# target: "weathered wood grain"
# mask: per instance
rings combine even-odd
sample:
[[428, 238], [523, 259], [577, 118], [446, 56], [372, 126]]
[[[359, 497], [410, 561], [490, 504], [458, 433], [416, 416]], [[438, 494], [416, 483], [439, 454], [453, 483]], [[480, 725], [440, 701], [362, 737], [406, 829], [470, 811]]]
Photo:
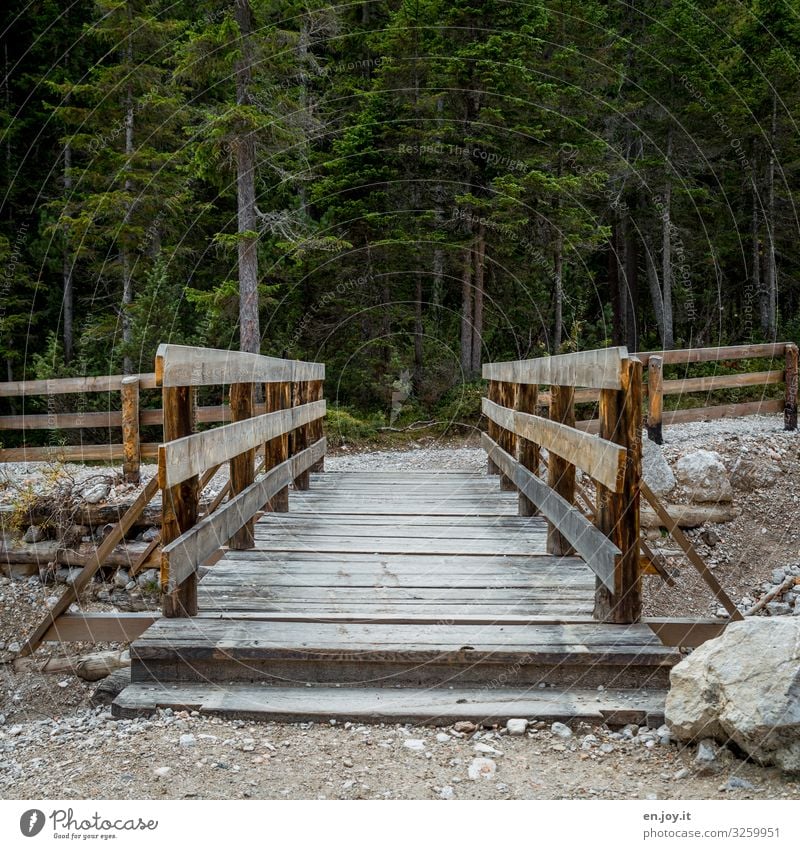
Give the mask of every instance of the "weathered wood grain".
[[627, 357], [627, 350], [624, 346], [558, 355], [527, 360], [484, 364], [482, 372], [484, 379], [505, 382], [556, 385], [602, 389], [618, 389], [622, 387], [621, 378], [622, 363]]

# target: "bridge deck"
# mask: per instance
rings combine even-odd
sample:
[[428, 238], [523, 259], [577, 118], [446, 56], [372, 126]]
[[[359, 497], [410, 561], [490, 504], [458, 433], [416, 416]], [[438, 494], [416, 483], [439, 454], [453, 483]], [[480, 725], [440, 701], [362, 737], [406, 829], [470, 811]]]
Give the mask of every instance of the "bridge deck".
[[[630, 718], [630, 687], [663, 688], [677, 652], [662, 645], [647, 625], [613, 626], [592, 621], [595, 576], [580, 558], [547, 555], [545, 522], [517, 516], [517, 494], [500, 492], [497, 477], [465, 472], [326, 472], [312, 477], [310, 490], [291, 493], [289, 513], [264, 515], [256, 525], [254, 550], [228, 552], [203, 574], [199, 587], [199, 615], [189, 619], [160, 619], [132, 647], [132, 685], [117, 699], [116, 712], [126, 716], [161, 705], [190, 705], [231, 715], [303, 717], [352, 713], [386, 718], [464, 716], [471, 712], [519, 715], [521, 697], [528, 699], [526, 711], [561, 717], [598, 715], [597, 685], [604, 684], [603, 712]], [[544, 703], [539, 688], [566, 687], [562, 699], [549, 691]], [[640, 713], [655, 713], [652, 688]], [[347, 685], [352, 699], [328, 687]], [[420, 692], [434, 693], [426, 712]], [[387, 697], [386, 686], [411, 688]]]

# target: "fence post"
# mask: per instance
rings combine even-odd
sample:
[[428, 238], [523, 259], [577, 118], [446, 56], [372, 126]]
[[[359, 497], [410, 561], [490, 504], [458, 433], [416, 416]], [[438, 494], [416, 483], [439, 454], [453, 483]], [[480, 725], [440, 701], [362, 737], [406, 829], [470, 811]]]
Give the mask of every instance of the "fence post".
[[648, 407], [647, 426], [648, 438], [659, 445], [663, 444], [662, 426], [663, 408], [663, 356], [651, 356], [648, 361]]
[[[265, 384], [265, 396], [266, 412], [273, 412], [288, 408], [290, 404], [291, 385], [285, 381]], [[268, 441], [264, 447], [264, 469], [268, 471], [288, 459], [288, 434], [283, 434]], [[287, 485], [267, 502], [265, 509], [272, 512], [289, 512], [289, 490]]]
[[615, 572], [615, 589], [613, 594], [597, 580], [596, 584], [594, 618], [604, 622], [626, 624], [640, 621], [642, 604], [640, 567], [639, 563], [641, 454], [642, 450], [642, 410], [641, 405], [642, 383], [642, 362], [633, 358], [623, 362], [623, 386], [621, 390], [605, 389], [600, 392], [599, 412], [600, 418], [600, 436], [623, 446], [627, 452], [622, 491], [616, 493], [598, 484], [597, 526], [610, 538], [621, 551]]
[[787, 343], [785, 347], [785, 393], [784, 416], [784, 430], [797, 430], [798, 369], [798, 346], [794, 343]]
[[[324, 433], [323, 418], [314, 420], [309, 426], [310, 436], [310, 444], [313, 444], [323, 437]], [[309, 401], [317, 401], [323, 399], [323, 380], [309, 381]], [[311, 466], [309, 472], [324, 472], [325, 468], [325, 458], [324, 454], [318, 461]]]
[[[500, 390], [501, 384], [497, 381], [489, 379], [488, 384], [487, 395], [488, 399], [496, 403], [501, 403]], [[500, 440], [499, 434], [500, 428], [496, 423], [489, 419], [487, 423], [487, 435], [494, 441], [499, 444]], [[500, 469], [492, 459], [488, 457], [487, 462], [487, 474], [492, 475], [500, 475]]]
[[[230, 459], [229, 463], [231, 488], [230, 497], [234, 497], [253, 483], [255, 468], [255, 449], [250, 449]], [[233, 422], [237, 422], [251, 417], [253, 412], [254, 398], [254, 383], [235, 383], [230, 386], [230, 408]], [[229, 547], [234, 550], [246, 550], [254, 547], [254, 519], [251, 518], [236, 532], [229, 542]]]
[[[294, 429], [292, 433], [292, 454], [294, 455], [308, 447], [308, 425], [304, 425]], [[293, 383], [292, 404], [293, 407], [303, 405], [308, 401], [309, 395], [309, 385], [308, 381], [298, 381]], [[294, 489], [300, 491], [310, 489], [309, 471], [305, 470], [298, 475], [294, 480]]]
[[[196, 523], [198, 512], [198, 477], [194, 476], [178, 485], [162, 490], [162, 519], [161, 540], [162, 546], [174, 540]], [[194, 391], [190, 386], [164, 387], [162, 391], [163, 423], [163, 439], [167, 442], [190, 435], [194, 429]], [[164, 594], [162, 600], [162, 612], [165, 617], [189, 617], [197, 614], [197, 574], [192, 572], [173, 592]]]
[[122, 431], [123, 447], [123, 477], [126, 482], [136, 484], [140, 483], [140, 434], [139, 411], [139, 375], [131, 375], [123, 378], [121, 384]]
[[[518, 436], [517, 442], [518, 446], [518, 458], [520, 463], [535, 475], [539, 476], [540, 456], [540, 450], [537, 443]], [[516, 409], [526, 413], [535, 414], [538, 400], [538, 384], [519, 384]], [[539, 515], [538, 508], [520, 491], [519, 498], [519, 515], [529, 517]]]
[[[569, 503], [575, 504], [575, 466], [552, 452], [548, 453], [548, 485]], [[575, 427], [574, 397], [574, 387], [551, 385], [550, 418], [570, 427]], [[547, 549], [549, 553], [561, 556], [574, 554], [574, 550], [563, 536], [552, 524], [548, 523]]]

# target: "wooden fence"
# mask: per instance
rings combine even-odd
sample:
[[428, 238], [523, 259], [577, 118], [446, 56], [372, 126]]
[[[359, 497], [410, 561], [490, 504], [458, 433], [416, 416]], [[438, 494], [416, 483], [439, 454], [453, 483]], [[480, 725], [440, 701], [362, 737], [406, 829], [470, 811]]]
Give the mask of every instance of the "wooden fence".
[[[732, 618], [741, 618], [741, 614], [663, 505], [642, 480], [642, 362], [621, 347], [522, 361], [485, 364], [482, 376], [488, 380], [488, 397], [483, 399], [483, 411], [490, 423], [481, 440], [489, 459], [489, 472], [501, 475], [501, 487], [519, 491], [519, 511], [522, 516], [540, 515], [548, 521], [548, 552], [558, 555], [579, 554], [596, 575], [595, 618], [604, 622], [629, 623], [641, 620], [642, 604], [641, 575], [650, 565], [669, 582], [669, 576], [640, 534], [640, 499], [644, 495], [676, 542]], [[599, 399], [598, 438], [575, 426], [576, 387], [584, 387]], [[550, 385], [548, 419], [537, 414], [540, 386]], [[595, 484], [593, 494], [575, 481], [578, 468]], [[547, 482], [540, 478], [542, 467], [541, 447], [547, 449]]]

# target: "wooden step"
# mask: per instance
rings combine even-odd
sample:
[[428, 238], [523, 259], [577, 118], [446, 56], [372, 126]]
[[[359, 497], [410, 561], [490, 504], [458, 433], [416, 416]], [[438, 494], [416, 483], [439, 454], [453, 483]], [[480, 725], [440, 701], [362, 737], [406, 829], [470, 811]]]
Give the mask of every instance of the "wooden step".
[[200, 616], [189, 619], [161, 619], [131, 646], [132, 681], [186, 682], [258, 681], [287, 686], [330, 683], [376, 686], [533, 686], [542, 682], [581, 687], [665, 687], [670, 669], [681, 657], [673, 648], [663, 646], [647, 625], [616, 626], [589, 622], [581, 623], [451, 625], [445, 620], [437, 624], [403, 624], [296, 621], [285, 622]]
[[113, 715], [122, 719], [151, 714], [158, 708], [197, 710], [204, 714], [255, 721], [276, 721], [289, 722], [338, 720], [371, 723], [385, 722], [448, 725], [459, 720], [470, 720], [483, 725], [503, 724], [510, 718], [567, 722], [577, 720], [620, 726], [629, 723], [646, 724], [654, 728], [663, 722], [665, 690], [648, 691], [540, 688], [530, 690], [507, 688], [410, 689], [339, 687], [275, 687], [244, 683], [220, 685], [199, 682], [166, 685], [137, 683], [129, 686], [116, 698], [112, 706]]

